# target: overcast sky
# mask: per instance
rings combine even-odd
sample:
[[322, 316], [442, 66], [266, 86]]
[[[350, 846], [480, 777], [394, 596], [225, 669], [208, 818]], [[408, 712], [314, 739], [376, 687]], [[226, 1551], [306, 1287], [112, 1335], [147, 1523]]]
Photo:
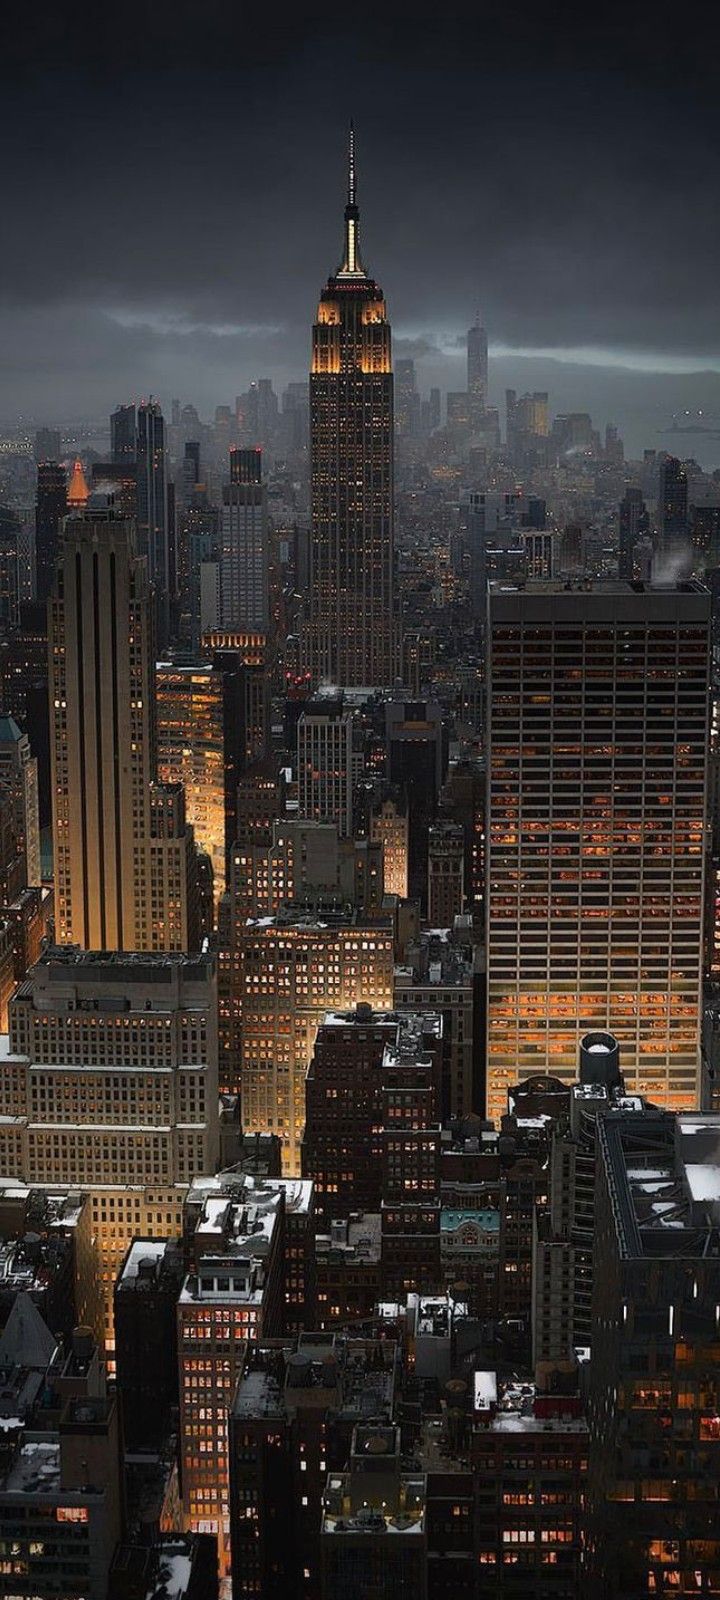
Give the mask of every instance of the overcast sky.
[[280, 384], [307, 371], [310, 323], [321, 284], [340, 258], [346, 124], [356, 119], [364, 258], [386, 291], [398, 353], [417, 353], [420, 383], [462, 384], [459, 338], [480, 302], [494, 349], [493, 385], [550, 386], [555, 407], [591, 408], [600, 424], [615, 416], [639, 449], [686, 404], [720, 414], [719, 123], [714, 61], [700, 7], [606, 2], [594, 16], [576, 4], [551, 8], [507, 1], [433, 7], [433, 21], [417, 6], [326, 5], [313, 10], [160, 0], [139, 11], [101, 2], [93, 11], [39, 5], [15, 13], [0, 68], [2, 243], [0, 250], [0, 418], [26, 413], [47, 420], [103, 414], [117, 401], [149, 392], [193, 400], [205, 416], [264, 373]]

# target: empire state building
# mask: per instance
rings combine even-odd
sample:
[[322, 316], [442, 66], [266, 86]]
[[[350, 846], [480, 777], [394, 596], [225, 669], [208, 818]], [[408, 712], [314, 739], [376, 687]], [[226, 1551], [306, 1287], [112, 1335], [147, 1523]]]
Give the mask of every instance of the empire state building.
[[314, 327], [310, 384], [311, 436], [311, 602], [306, 657], [313, 679], [342, 686], [389, 687], [398, 672], [398, 631], [395, 606], [393, 518], [393, 379], [391, 367], [391, 335], [382, 290], [364, 269], [360, 253], [353, 131], [351, 127], [343, 260], [323, 291]]

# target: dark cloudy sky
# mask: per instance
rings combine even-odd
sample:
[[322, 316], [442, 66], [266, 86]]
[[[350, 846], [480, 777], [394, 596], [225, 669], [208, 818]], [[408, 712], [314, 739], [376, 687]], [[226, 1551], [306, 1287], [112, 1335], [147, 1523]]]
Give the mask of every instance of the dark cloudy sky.
[[541, 6], [502, 0], [466, 5], [327, 4], [312, 8], [159, 0], [142, 7], [16, 7], [1, 64], [0, 418], [100, 416], [119, 400], [148, 392], [194, 400], [205, 415], [264, 373], [281, 383], [307, 370], [309, 324], [323, 279], [339, 259], [347, 118], [357, 123], [364, 255], [387, 292], [397, 351], [416, 351], [421, 383], [462, 384], [458, 337], [480, 300], [490, 332], [497, 397], [506, 382], [551, 389], [556, 409], [590, 407], [600, 424], [615, 416], [638, 449], [683, 406], [702, 407], [720, 419], [720, 114], [706, 7], [663, 3]]

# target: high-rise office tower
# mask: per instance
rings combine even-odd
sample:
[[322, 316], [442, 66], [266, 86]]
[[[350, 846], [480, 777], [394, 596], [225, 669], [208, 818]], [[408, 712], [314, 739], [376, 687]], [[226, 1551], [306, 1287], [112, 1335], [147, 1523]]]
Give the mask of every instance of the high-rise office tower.
[[421, 413], [421, 400], [417, 388], [415, 362], [410, 357], [396, 362], [395, 367], [395, 424], [399, 436], [412, 437], [418, 433]]
[[51, 801], [48, 684], [48, 634], [47, 607], [44, 603], [20, 604], [19, 626], [6, 637], [0, 663], [0, 693], [4, 710], [16, 720], [20, 727], [31, 727], [33, 734], [33, 753], [38, 761], [38, 778], [40, 827], [47, 826], [51, 819]]
[[228, 1411], [249, 1348], [266, 1338], [277, 1339], [286, 1326], [297, 1326], [296, 1315], [313, 1317], [313, 1184], [272, 1178], [258, 1181], [237, 1171], [201, 1181], [191, 1189], [186, 1208], [184, 1231], [192, 1264], [177, 1306], [183, 1512], [186, 1525], [194, 1530], [217, 1533], [220, 1571], [226, 1574], [230, 1564], [228, 1494]]
[[392, 1004], [393, 980], [393, 940], [389, 918], [365, 916], [353, 911], [311, 915], [294, 907], [275, 915], [248, 921], [239, 939], [236, 991], [242, 1004], [241, 1093], [243, 1126], [249, 1131], [274, 1132], [282, 1138], [284, 1171], [297, 1174], [305, 1115], [305, 1079], [320, 1021], [328, 1010], [346, 1009], [363, 1000], [381, 1009]]
[[231, 937], [236, 941], [247, 918], [275, 914], [291, 902], [313, 907], [332, 900], [356, 906], [359, 912], [380, 911], [383, 898], [383, 856], [380, 844], [365, 837], [351, 838], [341, 837], [336, 823], [329, 821], [305, 821], [295, 817], [273, 819], [271, 839], [264, 843], [238, 842], [232, 852], [229, 880]]
[[64, 468], [57, 461], [43, 460], [38, 465], [35, 525], [36, 579], [36, 597], [39, 603], [46, 603], [51, 589], [58, 549], [61, 523], [67, 511], [67, 482]]
[[297, 772], [299, 813], [306, 820], [335, 821], [341, 836], [352, 836], [353, 816], [353, 712], [343, 707], [342, 699], [319, 696], [310, 701], [297, 723]]
[[435, 701], [394, 699], [385, 705], [387, 772], [391, 783], [404, 787], [409, 803], [409, 838], [408, 885], [410, 896], [424, 902], [427, 890], [428, 830], [434, 815], [447, 768], [447, 730], [444, 725], [440, 706]]
[[110, 420], [111, 444], [111, 458], [114, 463], [127, 465], [135, 462], [137, 449], [136, 430], [136, 409], [134, 405], [120, 405], [112, 414]]
[[433, 824], [429, 829], [428, 848], [428, 889], [427, 894], [428, 920], [431, 926], [437, 928], [452, 928], [455, 917], [461, 914], [464, 908], [465, 892], [464, 873], [465, 863], [465, 844], [463, 828], [459, 823], [444, 821]]
[[542, 458], [542, 447], [549, 435], [549, 399], [547, 391], [535, 391], [518, 397], [515, 390], [507, 389], [506, 394], [506, 430], [508, 453], [521, 464], [526, 459]]
[[178, 1402], [177, 1360], [177, 1301], [185, 1275], [184, 1258], [178, 1240], [136, 1237], [129, 1246], [115, 1284], [114, 1305], [116, 1380], [122, 1399], [124, 1447], [127, 1452], [160, 1450], [171, 1430], [171, 1410]]
[[162, 783], [180, 783], [184, 789], [188, 823], [192, 825], [197, 845], [211, 858], [216, 903], [225, 890], [226, 842], [226, 765], [229, 777], [239, 778], [238, 762], [230, 748], [226, 754], [225, 727], [226, 674], [206, 662], [185, 663], [159, 662], [156, 671], [158, 774]]
[[[314, 1182], [317, 1215], [325, 1224], [356, 1211], [378, 1212], [383, 1198], [410, 1198], [410, 1190], [418, 1206], [437, 1197], [438, 1190], [441, 1018], [429, 1012], [403, 1015], [375, 1010], [362, 1002], [353, 1011], [328, 1013], [320, 1024], [306, 1082], [306, 1123], [302, 1151], [303, 1174]], [[410, 1107], [409, 1128], [404, 1124]]]
[[136, 455], [137, 477], [137, 534], [139, 554], [147, 557], [149, 578], [155, 589], [155, 603], [160, 644], [168, 638], [172, 588], [172, 568], [169, 527], [165, 424], [160, 405], [150, 400], [137, 407]]
[[47, 462], [58, 462], [61, 452], [61, 435], [58, 429], [43, 427], [36, 431], [34, 446], [34, 459], [37, 465]]
[[196, 492], [201, 482], [200, 445], [199, 441], [186, 441], [181, 465], [178, 486], [178, 511], [184, 513], [193, 503], [196, 498]]
[[10, 800], [15, 821], [15, 840], [22, 863], [23, 886], [38, 886], [41, 882], [40, 836], [38, 792], [38, 764], [32, 753], [27, 733], [22, 733], [12, 716], [0, 716], [0, 787]]
[[619, 509], [619, 553], [618, 574], [621, 580], [630, 581], [635, 577], [635, 547], [649, 529], [649, 519], [641, 488], [628, 486]]
[[436, 1011], [442, 1018], [441, 1096], [442, 1122], [467, 1115], [480, 1100], [479, 1085], [475, 1082], [474, 1057], [479, 1057], [475, 1037], [479, 1030], [478, 1014], [481, 1009], [482, 981], [474, 971], [472, 945], [465, 942], [461, 925], [448, 934], [447, 930], [423, 930], [403, 953], [402, 964], [395, 968], [394, 1008], [398, 1013]]
[[370, 835], [372, 840], [383, 845], [383, 873], [385, 893], [397, 895], [401, 898], [408, 898], [408, 881], [409, 815], [407, 798], [401, 787], [389, 788], [370, 815]]
[[559, 1107], [550, 1125], [547, 1207], [538, 1210], [535, 1220], [533, 1258], [532, 1354], [536, 1372], [539, 1362], [561, 1362], [572, 1358], [576, 1348], [590, 1348], [592, 1333], [593, 1251], [595, 1225], [596, 1163], [596, 1135], [599, 1116], [620, 1105], [624, 1113], [633, 1112], [642, 1119], [645, 1103], [642, 1096], [627, 1096], [620, 1071], [617, 1043], [606, 1033], [587, 1034], [581, 1048], [578, 1083], [569, 1090], [567, 1102]]
[[488, 390], [488, 347], [487, 334], [482, 324], [481, 316], [479, 311], [476, 320], [467, 335], [467, 384], [471, 424], [480, 421], [487, 406]]
[[708, 686], [709, 594], [693, 583], [657, 590], [601, 582], [578, 591], [529, 582], [523, 590], [490, 586], [489, 603], [487, 905], [488, 1021], [488, 1113], [500, 1116], [512, 1077], [548, 1073], [572, 1082], [582, 1034], [597, 1029], [617, 1037], [627, 1087], [674, 1109], [697, 1105]]
[[0, 507], [0, 624], [4, 629], [16, 627], [19, 617], [19, 547], [21, 530], [20, 519], [16, 512], [10, 508]]
[[673, 457], [669, 457], [660, 464], [658, 498], [658, 520], [661, 543], [661, 548], [666, 547], [676, 540], [682, 539], [688, 532], [688, 487], [687, 472], [684, 463]]
[[395, 602], [393, 518], [393, 381], [391, 367], [391, 335], [381, 288], [366, 274], [360, 258], [353, 133], [351, 129], [343, 262], [323, 291], [314, 328], [310, 392], [311, 414], [311, 609], [307, 639], [307, 663], [315, 679], [344, 686], [389, 686], [397, 676], [398, 630]]
[[55, 948], [42, 957], [18, 989], [10, 1005], [9, 1032], [11, 1067], [0, 1074], [0, 1170], [30, 1185], [70, 1185], [90, 1191], [108, 1338], [112, 1338], [112, 1294], [116, 1272], [135, 1234], [164, 1238], [181, 1233], [182, 1199], [195, 1176], [214, 1170], [218, 1155], [217, 991], [213, 959], [172, 955], [91, 954]]
[[720, 1564], [720, 1541], [717, 1517], [717, 1454], [720, 1431], [717, 1360], [720, 1313], [720, 1263], [716, 1246], [719, 1190], [717, 1159], [720, 1124], [717, 1117], [677, 1117], [648, 1110], [641, 1116], [619, 1110], [599, 1117], [597, 1134], [595, 1253], [592, 1356], [589, 1379], [589, 1468], [586, 1485], [589, 1513], [586, 1546], [586, 1587], [589, 1600], [612, 1594], [620, 1600], [640, 1600], [648, 1595], [684, 1596], [717, 1593]]
[[60, 944], [75, 943], [86, 949], [195, 949], [198, 936], [193, 867], [194, 846], [185, 822], [182, 791], [156, 784], [155, 694], [151, 604], [146, 563], [136, 555], [134, 525], [109, 513], [96, 512], [67, 520], [50, 613], [50, 699], [56, 930]]
[[270, 603], [269, 566], [269, 537], [266, 490], [262, 477], [262, 453], [260, 449], [232, 449], [230, 453], [230, 483], [223, 488], [221, 556], [220, 569], [221, 627], [229, 631], [268, 633], [269, 629]]

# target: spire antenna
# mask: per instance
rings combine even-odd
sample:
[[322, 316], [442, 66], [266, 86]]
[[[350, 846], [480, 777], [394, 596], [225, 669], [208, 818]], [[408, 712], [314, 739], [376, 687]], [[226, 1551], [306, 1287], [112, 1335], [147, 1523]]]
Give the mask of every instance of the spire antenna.
[[359, 244], [359, 214], [356, 197], [355, 126], [351, 119], [349, 126], [348, 143], [348, 175], [347, 202], [344, 215], [345, 233], [343, 262], [338, 271], [337, 277], [366, 278], [360, 255]]
[[355, 141], [354, 124], [351, 118], [349, 126], [348, 157], [348, 206], [355, 206], [356, 202], [355, 148]]

